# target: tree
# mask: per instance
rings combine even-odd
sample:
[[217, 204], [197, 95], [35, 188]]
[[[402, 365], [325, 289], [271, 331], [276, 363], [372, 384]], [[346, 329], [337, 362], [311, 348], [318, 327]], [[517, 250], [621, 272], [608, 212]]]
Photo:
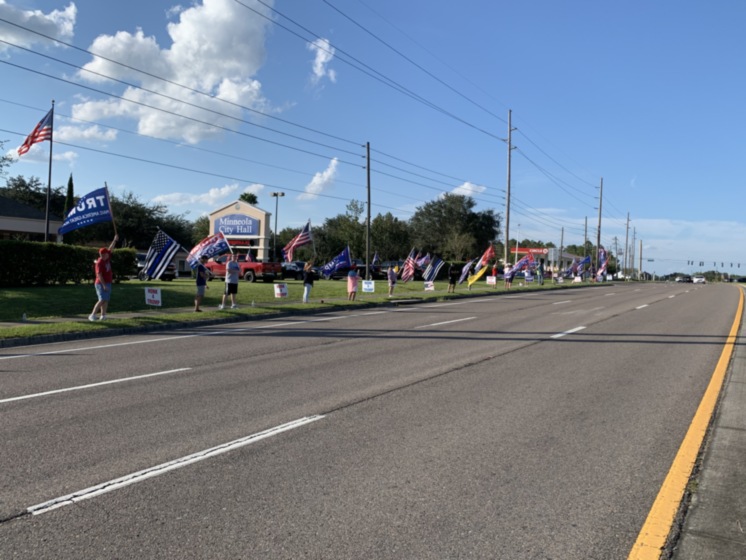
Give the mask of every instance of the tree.
[[[461, 260], [463, 254], [475, 254], [483, 252], [489, 244], [495, 241], [499, 230], [499, 221], [493, 210], [474, 212], [475, 202], [470, 196], [447, 194], [441, 198], [427, 203], [423, 207], [418, 207], [410, 222], [413, 244], [422, 250], [438, 254], [445, 259]], [[467, 247], [469, 236], [473, 239], [471, 246]], [[451, 239], [458, 239], [458, 242], [450, 242]]]
[[352, 200], [347, 206], [347, 212], [332, 218], [327, 218], [321, 228], [315, 228], [313, 233], [317, 252], [321, 260], [327, 261], [340, 253], [348, 245], [354, 258], [365, 259], [366, 249], [365, 224], [360, 222], [365, 206], [361, 201]]
[[192, 226], [192, 236], [191, 240], [194, 245], [198, 244], [202, 240], [210, 235], [209, 231], [210, 225], [209, 216], [201, 216], [195, 220]]
[[253, 205], [257, 205], [258, 203], [258, 198], [256, 194], [254, 193], [248, 192], [244, 192], [239, 196], [239, 200], [240, 200], [249, 204]]
[[71, 172], [68, 182], [67, 187], [67, 192], [64, 203], [63, 210], [63, 218], [67, 216], [69, 212], [75, 204], [73, 176]]
[[390, 212], [384, 215], [379, 214], [372, 220], [371, 227], [371, 250], [378, 253], [381, 260], [397, 260], [407, 255], [411, 248], [409, 226], [406, 222], [394, 217]]
[[[7, 197], [34, 208], [42, 212], [46, 211], [47, 197], [46, 187], [41, 182], [39, 178], [33, 176], [28, 180], [19, 174], [18, 176], [7, 179], [5, 188], [0, 189], [0, 195]], [[62, 193], [62, 187], [58, 187], [51, 190], [50, 203], [50, 215], [62, 218], [64, 205], [64, 196]]]
[[[8, 155], [0, 156], [0, 178], [5, 177], [6, 173], [5, 168], [10, 166], [12, 162], [12, 157]], [[5, 141], [0, 141], [0, 153], [4, 151]]]

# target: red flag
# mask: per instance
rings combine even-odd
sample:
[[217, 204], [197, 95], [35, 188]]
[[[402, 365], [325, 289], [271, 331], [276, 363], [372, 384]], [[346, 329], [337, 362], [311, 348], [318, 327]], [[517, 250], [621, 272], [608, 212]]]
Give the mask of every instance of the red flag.
[[50, 109], [46, 116], [38, 123], [34, 129], [28, 136], [23, 143], [17, 150], [19, 156], [23, 155], [28, 152], [33, 144], [49, 140], [50, 142], [52, 139], [53, 117], [53, 109]]

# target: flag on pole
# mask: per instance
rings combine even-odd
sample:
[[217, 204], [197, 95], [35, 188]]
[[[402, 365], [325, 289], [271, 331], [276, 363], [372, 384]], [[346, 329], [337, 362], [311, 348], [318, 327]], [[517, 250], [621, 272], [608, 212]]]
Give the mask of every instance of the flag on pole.
[[601, 277], [605, 275], [607, 270], [608, 260], [607, 253], [604, 247], [600, 246], [598, 251], [599, 267], [597, 274], [598, 277]]
[[17, 148], [18, 157], [28, 152], [33, 144], [39, 143], [45, 141], [51, 141], [53, 129], [53, 113], [54, 109], [52, 108], [27, 137], [21, 146]]
[[373, 266], [377, 266], [381, 264], [381, 262], [378, 254], [376, 250], [372, 259], [371, 264]]
[[413, 278], [415, 270], [416, 264], [415, 249], [413, 248], [404, 263], [402, 272], [401, 277], [402, 282], [406, 283], [408, 281]]
[[223, 233], [219, 232], [200, 241], [190, 252], [187, 258], [188, 263], [192, 269], [197, 268], [200, 260], [203, 256], [210, 258], [231, 250], [229, 245]]
[[113, 220], [108, 193], [108, 189], [106, 187], [90, 192], [79, 199], [77, 204], [69, 211], [62, 226], [58, 230], [58, 234], [64, 234], [74, 230], [99, 223]]
[[422, 269], [429, 265], [431, 258], [429, 253], [428, 253], [423, 257], [419, 258], [419, 254], [417, 259], [416, 260], [416, 264], [418, 268]]
[[473, 266], [477, 259], [472, 259], [474, 260], [469, 261], [464, 265], [462, 269], [460, 278], [459, 279], [458, 284], [462, 284], [466, 279], [471, 268]]
[[478, 281], [484, 274], [487, 270], [487, 265], [491, 259], [495, 259], [495, 253], [494, 248], [492, 244], [491, 244], [479, 260], [475, 268], [474, 274], [469, 278], [468, 283], [469, 286]]
[[159, 229], [147, 253], [143, 269], [144, 274], [150, 279], [159, 279], [175, 255], [182, 247], [163, 231]]
[[338, 255], [322, 267], [321, 272], [322, 276], [329, 277], [340, 268], [348, 267], [348, 268], [352, 266], [352, 262], [350, 254], [349, 245]]
[[312, 243], [313, 240], [311, 230], [310, 219], [298, 235], [293, 238], [282, 250], [283, 255], [286, 261], [289, 262], [293, 260], [293, 256], [294, 250], [302, 246]]
[[431, 282], [435, 281], [439, 271], [445, 264], [443, 260], [436, 256], [434, 256], [431, 260], [423, 274], [423, 280], [426, 282]]

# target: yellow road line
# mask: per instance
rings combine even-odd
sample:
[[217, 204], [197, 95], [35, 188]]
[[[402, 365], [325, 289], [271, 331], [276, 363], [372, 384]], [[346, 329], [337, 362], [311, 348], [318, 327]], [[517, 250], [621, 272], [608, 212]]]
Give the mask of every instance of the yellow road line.
[[634, 545], [627, 560], [659, 560], [675, 519], [679, 507], [713, 414], [722, 387], [733, 350], [736, 337], [741, 321], [744, 304], [744, 291], [739, 289], [740, 295], [738, 309], [727, 340], [712, 377], [676, 456]]

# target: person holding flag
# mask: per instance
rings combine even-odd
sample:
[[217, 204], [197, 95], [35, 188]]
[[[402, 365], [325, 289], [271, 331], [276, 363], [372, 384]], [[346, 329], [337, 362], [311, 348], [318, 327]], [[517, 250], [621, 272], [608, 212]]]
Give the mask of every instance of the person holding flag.
[[468, 282], [469, 287], [483, 276], [487, 269], [488, 262], [495, 257], [494, 247], [491, 243], [490, 245], [479, 260], [475, 268], [474, 273], [469, 279]]
[[110, 300], [113, 278], [113, 271], [111, 263], [111, 255], [119, 236], [115, 234], [113, 241], [109, 246], [99, 249], [99, 258], [94, 262], [95, 278], [95, 288], [98, 299], [88, 319], [92, 322], [96, 321], [96, 313], [100, 314], [99, 320], [105, 320], [108, 304]]

